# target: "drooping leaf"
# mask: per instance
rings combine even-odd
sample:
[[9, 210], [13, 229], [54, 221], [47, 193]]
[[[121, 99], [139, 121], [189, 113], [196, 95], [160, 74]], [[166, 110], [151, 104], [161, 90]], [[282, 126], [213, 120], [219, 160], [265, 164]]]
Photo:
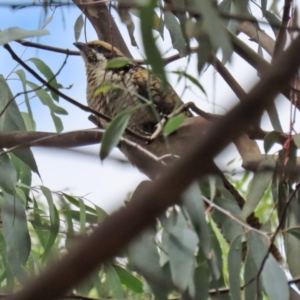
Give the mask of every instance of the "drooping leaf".
[[185, 118], [185, 116], [184, 114], [180, 114], [176, 116], [175, 116], [168, 120], [168, 121], [164, 127], [163, 130], [163, 134], [166, 136], [170, 135], [172, 133], [178, 129], [179, 127], [183, 122]]
[[190, 278], [193, 277], [195, 266], [195, 259], [194, 254], [197, 245], [199, 241], [197, 236], [195, 232], [188, 227], [184, 228], [180, 226], [176, 225], [169, 232], [169, 249], [170, 267], [171, 271], [172, 279], [175, 285], [180, 288], [181, 291], [184, 291], [188, 286]]
[[231, 243], [230, 248], [228, 255], [228, 266], [229, 280], [230, 292], [232, 299], [233, 300], [241, 300], [241, 293], [240, 284], [241, 286], [240, 274], [242, 263], [242, 247], [241, 236], [237, 236]]
[[167, 10], [164, 14], [164, 19], [166, 27], [169, 31], [172, 42], [173, 48], [177, 50], [181, 56], [182, 55], [186, 52], [186, 43], [183, 35], [181, 29], [180, 25], [175, 17], [172, 12]]
[[30, 252], [31, 246], [31, 242], [28, 230], [27, 223], [26, 214], [24, 205], [16, 194], [14, 194], [3, 192], [3, 204], [1, 210], [2, 227], [3, 236], [5, 241], [7, 252], [7, 256], [11, 269], [15, 276], [19, 278], [24, 278], [25, 274], [24, 270], [22, 266], [26, 263]]
[[[278, 26], [282, 25], [281, 24], [281, 20], [274, 14], [268, 10], [267, 9], [264, 13], [264, 16], [265, 18], [269, 23], [270, 24], [275, 36], [277, 36], [278, 32]], [[277, 26], [274, 26], [275, 25]]]
[[118, 145], [119, 141], [127, 126], [132, 113], [132, 112], [131, 108], [130, 110], [126, 110], [118, 114], [109, 124], [103, 135], [101, 142], [100, 157], [101, 160], [104, 160], [115, 146]]
[[0, 159], [0, 187], [4, 190], [11, 193], [14, 189], [17, 182], [17, 174], [16, 170], [9, 157], [7, 154], [1, 154]]
[[120, 279], [121, 284], [125, 285], [128, 288], [134, 292], [139, 294], [143, 293], [143, 284], [141, 280], [140, 280], [126, 269], [121, 267], [117, 265], [113, 265], [113, 266], [117, 273]]
[[175, 71], [171, 72], [179, 75], [182, 76], [183, 76], [193, 83], [194, 84], [207, 96], [205, 89], [203, 87], [198, 80], [189, 74], [183, 71]]
[[[222, 0], [219, 5], [218, 8], [219, 6], [220, 11], [224, 12], [228, 14], [231, 12], [231, 2], [233, 1], [229, 0]], [[227, 27], [229, 23], [230, 19], [228, 18], [223, 18], [221, 19], [223, 23], [226, 27]]]
[[118, 12], [121, 20], [126, 26], [131, 42], [132, 47], [133, 46], [137, 46], [137, 43], [134, 36], [135, 26], [130, 13], [129, 13], [128, 9], [124, 8], [118, 8]]
[[249, 192], [247, 196], [246, 202], [243, 208], [242, 213], [243, 218], [245, 219], [253, 212], [266, 191], [268, 187], [272, 180], [274, 169], [276, 164], [274, 159], [265, 159], [260, 163], [254, 176], [251, 184]]
[[5, 29], [0, 32], [0, 45], [6, 44], [12, 41], [25, 38], [37, 36], [48, 35], [50, 34], [48, 30], [43, 29], [35, 30], [27, 30], [17, 27], [10, 27], [6, 29]]
[[74, 26], [74, 34], [75, 40], [77, 43], [81, 34], [84, 23], [83, 16], [81, 13], [76, 20]]
[[[62, 87], [62, 85], [57, 82], [57, 79], [55, 75], [52, 71], [51, 69], [45, 62], [38, 58], [30, 58], [29, 61], [31, 61], [42, 74], [44, 75], [48, 82], [52, 86], [56, 89], [58, 89]], [[51, 89], [50, 91], [51, 95], [53, 99], [57, 101], [59, 100], [59, 96], [54, 92]]]
[[119, 299], [124, 299], [124, 294], [121, 286], [121, 282], [117, 272], [116, 271], [114, 267], [111, 263], [106, 263], [104, 266], [106, 272], [107, 280], [109, 286], [112, 292], [114, 298]]
[[[270, 299], [275, 300], [289, 299], [289, 288], [285, 274], [276, 261], [273, 256], [269, 254], [266, 260], [265, 260], [263, 269], [261, 273], [261, 277], [263, 286], [266, 293]], [[266, 245], [266, 239], [256, 232], [250, 231], [247, 235], [247, 239], [250, 251], [257, 269], [260, 269], [268, 249]]]
[[277, 142], [280, 135], [280, 133], [276, 131], [272, 131], [265, 136], [264, 141], [264, 148], [266, 155], [269, 152], [273, 145]]
[[59, 226], [60, 222], [58, 212], [53, 200], [51, 192], [48, 188], [44, 186], [40, 186], [41, 190], [43, 193], [47, 201], [49, 209], [50, 221], [50, 225], [49, 232], [48, 234], [44, 252], [43, 255], [43, 260], [45, 260], [50, 252], [59, 232]]
[[146, 56], [149, 63], [151, 67], [153, 72], [161, 78], [163, 87], [167, 87], [167, 80], [164, 68], [164, 63], [162, 59], [161, 55], [156, 45], [155, 40], [153, 36], [152, 29], [152, 21], [155, 14], [154, 9], [156, 5], [156, 0], [150, 0], [147, 5], [146, 5], [140, 10], [141, 26], [142, 38]]
[[211, 254], [211, 234], [208, 225], [206, 221], [205, 207], [202, 198], [201, 192], [198, 183], [195, 182], [186, 190], [182, 196], [183, 198], [183, 204], [187, 211], [190, 217], [196, 232], [198, 235], [200, 242], [200, 246], [203, 252], [208, 259]]

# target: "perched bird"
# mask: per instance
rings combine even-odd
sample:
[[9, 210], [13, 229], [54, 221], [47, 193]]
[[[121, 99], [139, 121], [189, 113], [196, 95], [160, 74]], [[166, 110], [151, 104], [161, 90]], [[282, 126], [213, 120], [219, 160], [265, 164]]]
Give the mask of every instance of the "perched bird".
[[[107, 43], [102, 41], [97, 40], [86, 43], [73, 43], [80, 51], [85, 63], [87, 79], [87, 100], [89, 107], [112, 118], [129, 107], [134, 109], [128, 125], [130, 129], [139, 134], [150, 136], [155, 132], [157, 124], [161, 121], [161, 118], [168, 116], [184, 103], [169, 84], [165, 89], [159, 77], [149, 73], [148, 70], [136, 63], [128, 60], [125, 66], [118, 68], [107, 68], [107, 63], [114, 58], [124, 58], [124, 56], [118, 49]], [[158, 136], [152, 143], [146, 145], [145, 143], [131, 135], [125, 134], [127, 138], [141, 145], [156, 156], [161, 157], [171, 153], [177, 155], [182, 155], [186, 149], [187, 145], [193, 142], [195, 138], [199, 138], [206, 133], [207, 121], [200, 117], [193, 117], [189, 110], [184, 111], [187, 118], [179, 130], [168, 138], [168, 144], [162, 135]], [[128, 158], [133, 163], [144, 173], [153, 179], [158, 175], [160, 164], [153, 164], [153, 160], [149, 159], [141, 152], [134, 148], [131, 148], [121, 143], [120, 149]], [[211, 173], [216, 174], [223, 184], [225, 188], [232, 196], [240, 208], [244, 207], [245, 200], [212, 161], [211, 164]], [[260, 228], [261, 224], [258, 218], [252, 213], [246, 221], [255, 228]], [[272, 252], [277, 259], [281, 260], [280, 254], [274, 245]], [[100, 123], [104, 128], [107, 122], [100, 119]], [[221, 189], [216, 193], [222, 193]]]
[[[163, 89], [161, 80], [157, 76], [149, 74], [148, 70], [136, 63], [129, 61], [126, 65], [119, 68], [107, 68], [108, 61], [114, 58], [121, 58], [125, 56], [117, 49], [108, 43], [98, 40], [85, 43], [73, 43], [79, 50], [85, 62], [87, 81], [87, 100], [90, 107], [112, 118], [126, 109], [131, 108], [135, 108], [129, 122], [129, 128], [139, 134], [152, 135], [156, 128], [162, 117], [170, 115], [175, 109], [183, 103], [177, 94], [170, 85]], [[100, 120], [102, 126], [105, 126], [106, 121]], [[192, 116], [188, 110], [186, 116]], [[102, 92], [96, 93], [101, 90], [102, 86]]]

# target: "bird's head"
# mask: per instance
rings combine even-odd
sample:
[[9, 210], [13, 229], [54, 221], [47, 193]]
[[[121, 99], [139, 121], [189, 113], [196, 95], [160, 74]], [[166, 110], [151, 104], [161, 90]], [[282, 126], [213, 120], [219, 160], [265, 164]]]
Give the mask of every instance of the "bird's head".
[[113, 58], [120, 57], [124, 57], [123, 53], [121, 51], [114, 47], [110, 44], [103, 41], [97, 40], [93, 41], [91, 41], [87, 43], [75, 42], [74, 44], [80, 51], [80, 53], [84, 60], [87, 67], [93, 67], [97, 66], [98, 67], [105, 68], [106, 66], [107, 61]]

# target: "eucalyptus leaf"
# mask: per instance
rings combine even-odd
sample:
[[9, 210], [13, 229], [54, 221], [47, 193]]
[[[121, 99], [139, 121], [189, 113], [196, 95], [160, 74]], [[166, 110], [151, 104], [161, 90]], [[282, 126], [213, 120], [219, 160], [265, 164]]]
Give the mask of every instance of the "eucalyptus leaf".
[[120, 279], [114, 267], [111, 263], [106, 263], [104, 266], [106, 273], [107, 281], [109, 285], [113, 295], [115, 299], [124, 299], [124, 294], [122, 288]]
[[185, 119], [185, 115], [184, 114], [180, 114], [178, 115], [173, 117], [169, 119], [165, 126], [164, 126], [163, 130], [163, 134], [166, 136], [170, 135], [171, 134], [178, 129]]
[[12, 192], [14, 189], [17, 182], [17, 174], [16, 170], [9, 157], [7, 154], [3, 153], [0, 157], [0, 187], [7, 192]]
[[114, 147], [118, 145], [119, 141], [127, 126], [132, 113], [132, 112], [131, 108], [130, 110], [126, 110], [118, 114], [109, 124], [103, 135], [101, 142], [100, 157], [101, 160], [104, 160], [109, 154]]
[[39, 36], [48, 35], [50, 34], [48, 30], [43, 29], [35, 30], [27, 30], [17, 27], [10, 27], [6, 29], [5, 29], [0, 32], [0, 45], [6, 44], [12, 41], [25, 38]]
[[77, 43], [81, 34], [84, 23], [83, 16], [81, 13], [76, 20], [74, 26], [74, 34], [75, 40]]
[[117, 57], [112, 59], [107, 62], [106, 69], [118, 69], [124, 67], [130, 63], [130, 60], [128, 58], [124, 57]]

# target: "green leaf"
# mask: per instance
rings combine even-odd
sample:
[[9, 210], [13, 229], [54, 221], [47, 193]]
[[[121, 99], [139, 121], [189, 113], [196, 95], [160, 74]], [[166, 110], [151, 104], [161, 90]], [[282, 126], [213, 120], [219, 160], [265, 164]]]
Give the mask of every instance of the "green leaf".
[[180, 25], [175, 17], [172, 12], [167, 10], [164, 14], [164, 19], [166, 27], [169, 31], [172, 42], [173, 48], [176, 49], [182, 56], [186, 51], [186, 43], [183, 35], [181, 29]]
[[83, 16], [81, 13], [76, 20], [74, 26], [74, 35], [76, 43], [78, 41], [81, 34], [84, 23]]
[[22, 83], [22, 85], [24, 93], [24, 98], [28, 113], [28, 118], [26, 117], [25, 119], [24, 114], [26, 113], [22, 112], [21, 112], [25, 124], [28, 131], [35, 131], [36, 129], [36, 125], [34, 120], [32, 111], [30, 103], [26, 86], [26, 80], [27, 82], [26, 75], [23, 69], [18, 69], [20, 70], [16, 70], [15, 72], [19, 77]]
[[[74, 210], [70, 210], [70, 212], [71, 218], [81, 223], [81, 220], [83, 225], [84, 218], [83, 213], [81, 213], [81, 211]], [[93, 224], [97, 224], [98, 222], [98, 217], [96, 215], [88, 213], [85, 213], [85, 220], [84, 224], [87, 223]], [[82, 231], [85, 232], [85, 230]]]
[[233, 300], [241, 300], [241, 291], [240, 287], [241, 285], [240, 274], [242, 263], [242, 247], [241, 236], [237, 236], [231, 243], [230, 248], [228, 255], [228, 266], [229, 280], [230, 292], [232, 299]]
[[106, 263], [104, 266], [105, 268], [107, 280], [109, 286], [112, 292], [114, 298], [119, 299], [124, 299], [124, 294], [122, 289], [120, 280], [118, 275], [114, 267], [111, 263]]
[[40, 186], [41, 190], [43, 193], [47, 201], [49, 209], [50, 219], [50, 226], [46, 244], [42, 260], [45, 261], [54, 244], [58, 234], [59, 230], [59, 224], [60, 222], [58, 212], [55, 205], [54, 204], [51, 192], [48, 188], [44, 186]]
[[160, 53], [156, 45], [155, 40], [153, 36], [152, 29], [153, 16], [155, 15], [154, 10], [156, 4], [156, 0], [150, 0], [147, 5], [146, 5], [140, 10], [141, 26], [142, 38], [146, 56], [149, 63], [154, 73], [161, 78], [163, 87], [167, 88], [167, 80], [164, 68], [164, 63]]
[[8, 192], [12, 192], [14, 189], [17, 182], [17, 174], [16, 170], [9, 157], [7, 154], [1, 154], [0, 157], [0, 185], [2, 189]]
[[27, 30], [17, 27], [10, 27], [6, 29], [1, 31], [0, 34], [0, 45], [6, 44], [10, 42], [15, 40], [20, 39], [37, 36], [48, 35], [50, 34], [48, 30], [43, 29], [35, 30]]
[[[80, 208], [80, 204], [78, 199], [74, 197], [64, 193], [62, 193], [66, 200], [70, 203], [74, 205], [78, 208]], [[85, 210], [88, 212], [90, 212], [94, 214], [95, 215], [97, 215], [97, 210], [85, 204]], [[101, 211], [103, 212], [107, 215], [103, 210]]]
[[81, 198], [77, 199], [79, 200], [80, 216], [80, 233], [83, 234], [84, 234], [86, 230], [86, 225], [85, 227], [86, 221], [86, 212], [84, 203], [82, 199]]
[[188, 286], [191, 276], [193, 276], [195, 267], [196, 267], [194, 253], [198, 244], [199, 240], [195, 232], [188, 227], [184, 228], [179, 226], [175, 226], [170, 230], [169, 243], [169, 252], [170, 264], [172, 279], [175, 285], [179, 287], [181, 291], [184, 291]]
[[264, 16], [265, 18], [269, 23], [270, 24], [275, 35], [276, 37], [277, 35], [279, 30], [278, 27], [273, 26], [275, 25], [279, 26], [281, 25], [281, 21], [276, 15], [271, 12], [267, 10], [264, 12]]
[[201, 192], [198, 183], [194, 183], [182, 194], [183, 201], [183, 205], [186, 209], [191, 219], [193, 225], [198, 236], [200, 240], [200, 246], [207, 259], [209, 259], [211, 254], [211, 235], [209, 227], [206, 221], [205, 207], [202, 198]]
[[[285, 274], [282, 268], [278, 264], [272, 255], [268, 255], [263, 268], [261, 275], [262, 282], [264, 289], [266, 293], [270, 299], [275, 300], [289, 299], [289, 288]], [[251, 230], [247, 235], [247, 239], [250, 251], [254, 261], [257, 269], [260, 269], [261, 265], [266, 254], [268, 249], [266, 245], [267, 243], [266, 239], [259, 234]]]
[[260, 163], [254, 176], [252, 180], [251, 184], [246, 200], [245, 204], [242, 210], [242, 217], [245, 219], [253, 212], [265, 193], [268, 187], [272, 180], [273, 175], [276, 163], [274, 159], [265, 159]]
[[50, 114], [54, 123], [55, 127], [57, 132], [60, 133], [63, 131], [63, 124], [60, 118], [53, 113], [51, 112]]
[[181, 76], [183, 76], [189, 80], [194, 84], [207, 96], [206, 92], [202, 85], [200, 84], [198, 80], [189, 74], [183, 71], [174, 71], [171, 73], [177, 74]]
[[117, 115], [109, 124], [103, 135], [101, 142], [100, 157], [101, 160], [104, 160], [109, 154], [114, 147], [118, 145], [119, 141], [127, 126], [130, 118], [133, 111], [134, 110], [130, 109], [122, 112]]
[[[45, 62], [38, 58], [31, 58], [28, 60], [35, 64], [36, 68], [44, 75], [48, 82], [52, 86], [56, 89], [59, 89], [61, 86], [57, 81], [55, 74], [53, 73], [51, 69]], [[50, 91], [51, 95], [53, 99], [57, 101], [59, 100], [59, 96], [54, 92], [51, 89]]]
[[130, 60], [128, 58], [124, 57], [117, 57], [112, 59], [107, 62], [106, 69], [118, 69], [124, 67], [130, 63]]
[[107, 83], [109, 84], [105, 84], [98, 88], [96, 90], [94, 94], [96, 96], [102, 93], [104, 93], [110, 90], [115, 89], [121, 88], [120, 87], [120, 86], [113, 84]]
[[25, 208], [18, 196], [4, 192], [3, 193], [3, 204], [1, 210], [2, 227], [3, 236], [5, 240], [7, 256], [11, 269], [16, 277], [23, 278], [25, 274], [24, 270], [22, 266], [26, 263], [30, 252], [31, 247], [31, 243], [27, 225], [26, 213]]
[[136, 293], [138, 293], [140, 294], [144, 292], [143, 287], [143, 283], [135, 276], [127, 270], [117, 265], [113, 265], [113, 266], [117, 273], [120, 279], [121, 283], [122, 284], [126, 286], [129, 289]]
[[185, 119], [185, 115], [184, 114], [180, 114], [176, 116], [175, 116], [168, 120], [168, 121], [164, 127], [163, 130], [164, 135], [167, 136], [169, 135], [178, 129], [181, 124], [182, 124]]
[[257, 300], [261, 300], [263, 299], [261, 286], [260, 281], [258, 283], [257, 280], [253, 280], [253, 278], [256, 278], [258, 270], [255, 264], [253, 257], [251, 253], [248, 248], [248, 251], [245, 264], [244, 272], [245, 292], [245, 300], [253, 300], [253, 296], [255, 295]]
[[264, 149], [266, 154], [268, 153], [274, 144], [278, 142], [278, 139], [280, 135], [280, 133], [276, 131], [272, 131], [265, 136], [264, 141]]

